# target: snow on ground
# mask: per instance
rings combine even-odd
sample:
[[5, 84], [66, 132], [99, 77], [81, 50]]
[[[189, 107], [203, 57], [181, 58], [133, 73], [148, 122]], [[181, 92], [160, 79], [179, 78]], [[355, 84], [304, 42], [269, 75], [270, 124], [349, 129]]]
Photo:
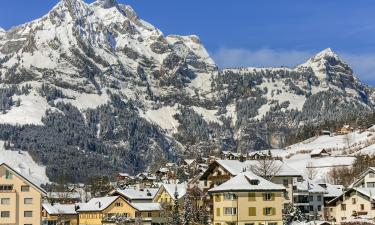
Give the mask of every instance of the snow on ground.
[[170, 106], [164, 106], [156, 110], [150, 110], [140, 114], [143, 117], [149, 121], [157, 125], [158, 125], [169, 133], [172, 134], [177, 132], [177, 129], [179, 125], [179, 123], [174, 117], [177, 111], [177, 107], [176, 105], [172, 107]]
[[14, 96], [14, 100], [20, 99], [21, 103], [19, 107], [14, 106], [5, 114], [0, 114], [0, 124], [24, 125], [28, 124], [43, 125], [41, 119], [45, 114], [46, 110], [51, 107], [47, 103], [46, 99], [40, 96], [33, 91], [29, 95]]
[[192, 109], [197, 113], [201, 115], [202, 115], [203, 119], [207, 121], [205, 122], [209, 122], [218, 123], [220, 125], [222, 125], [222, 121], [218, 119], [216, 115], [217, 111], [218, 110], [210, 110], [200, 107], [193, 106]]
[[62, 101], [65, 103], [70, 103], [79, 109], [79, 110], [94, 109], [102, 105], [106, 104], [109, 100], [110, 97], [107, 95], [105, 89], [101, 95], [95, 94], [80, 93], [72, 91], [67, 92], [67, 90], [63, 90], [65, 94], [69, 96], [69, 97], [73, 97], [76, 99], [60, 99], [56, 101]]
[[30, 180], [34, 182], [39, 185], [42, 184], [48, 183], [50, 182], [46, 174], [46, 168], [43, 166], [37, 164], [32, 158], [29, 154], [28, 152], [21, 151], [17, 151], [5, 150], [3, 146], [4, 146], [4, 142], [0, 140], [0, 163], [6, 163], [18, 172], [25, 176], [32, 178]]

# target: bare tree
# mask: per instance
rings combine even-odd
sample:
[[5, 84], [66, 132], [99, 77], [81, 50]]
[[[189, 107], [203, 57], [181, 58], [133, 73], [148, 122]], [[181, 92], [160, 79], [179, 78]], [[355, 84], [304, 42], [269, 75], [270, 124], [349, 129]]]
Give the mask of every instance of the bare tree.
[[312, 162], [309, 162], [306, 167], [306, 174], [309, 179], [312, 180], [316, 177], [317, 173], [316, 167], [315, 169]]
[[255, 164], [250, 166], [250, 170], [255, 174], [264, 178], [265, 179], [270, 180], [280, 172], [282, 166], [282, 162], [277, 160], [271, 159], [262, 158], [262, 159], [257, 160]]

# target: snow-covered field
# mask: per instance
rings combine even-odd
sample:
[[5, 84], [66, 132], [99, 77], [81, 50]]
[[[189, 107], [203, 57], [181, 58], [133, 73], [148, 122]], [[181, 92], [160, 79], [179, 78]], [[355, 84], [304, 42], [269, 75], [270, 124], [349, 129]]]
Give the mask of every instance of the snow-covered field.
[[31, 180], [37, 184], [44, 184], [49, 182], [49, 180], [46, 174], [46, 168], [43, 166], [37, 164], [32, 158], [29, 154], [28, 152], [21, 151], [17, 151], [5, 150], [3, 146], [4, 146], [4, 142], [0, 140], [0, 163], [5, 163], [12, 167], [13, 168], [18, 172], [27, 177]]
[[[355, 155], [362, 154], [375, 155], [375, 129], [373, 127], [363, 132], [356, 131], [347, 135], [339, 135], [333, 136], [325, 135], [311, 138], [302, 142], [290, 146], [283, 149], [279, 149], [271, 150], [273, 156], [277, 156], [283, 158], [283, 161], [293, 168], [301, 172], [307, 177], [308, 171], [311, 167], [315, 176], [313, 180], [320, 181], [325, 180], [328, 172], [334, 167], [351, 166], [355, 159]], [[320, 150], [323, 149], [327, 150], [332, 155], [319, 158], [311, 158], [310, 154], [313, 151]], [[267, 154], [267, 151], [263, 152]]]

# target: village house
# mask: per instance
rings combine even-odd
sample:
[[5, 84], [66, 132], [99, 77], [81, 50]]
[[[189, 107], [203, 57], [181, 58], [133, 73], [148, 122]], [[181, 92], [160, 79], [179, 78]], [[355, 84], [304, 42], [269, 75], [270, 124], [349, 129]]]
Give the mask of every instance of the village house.
[[220, 154], [220, 158], [223, 160], [238, 160], [243, 161], [245, 158], [242, 153], [237, 153], [229, 151], [222, 151]]
[[294, 188], [293, 197], [294, 199], [293, 204], [300, 209], [301, 212], [305, 214], [306, 218], [313, 220], [322, 220], [324, 217], [324, 195], [328, 193], [326, 189], [319, 185], [314, 183], [309, 180], [303, 180], [305, 181], [295, 182], [293, 188]]
[[314, 150], [310, 153], [310, 157], [313, 158], [321, 158], [330, 156], [331, 154], [324, 149], [316, 149]]
[[31, 224], [41, 224], [42, 220], [41, 215], [43, 198], [47, 195], [46, 191], [44, 190], [37, 184], [8, 165], [4, 163], [0, 163], [0, 224], [18, 225]]
[[64, 192], [48, 192], [47, 194], [47, 198], [48, 202], [52, 203], [69, 204], [73, 204], [82, 202], [81, 195], [80, 193], [73, 191], [70, 192], [68, 191]]
[[170, 205], [174, 205], [174, 202], [176, 199], [175, 195], [177, 191], [177, 199], [182, 207], [184, 200], [185, 195], [187, 192], [187, 184], [162, 184], [161, 186], [155, 195], [153, 202], [164, 203], [166, 203]]
[[[215, 187], [227, 181], [242, 172], [247, 171], [251, 171], [251, 168], [258, 165], [259, 161], [253, 160], [249, 160], [242, 162], [235, 160], [218, 160], [213, 163], [209, 165], [209, 167], [201, 177], [200, 180], [204, 182], [203, 189], [206, 193], [210, 189]], [[271, 181], [276, 184], [282, 185], [285, 187], [284, 202], [285, 204], [293, 202], [293, 184], [294, 180], [298, 179], [302, 179], [301, 174], [297, 171], [291, 168], [284, 163], [280, 161], [274, 160], [274, 166], [279, 168], [276, 174], [274, 174]], [[210, 199], [209, 202], [213, 202]]]
[[128, 185], [136, 183], [135, 182], [135, 177], [132, 176], [127, 173], [118, 173], [116, 177], [117, 182], [119, 183], [123, 183]]
[[270, 182], [248, 171], [240, 173], [234, 177], [220, 185], [209, 190], [209, 194], [213, 196], [213, 225], [219, 225], [235, 224], [244, 225], [250, 224], [257, 225], [283, 225], [282, 212], [285, 187]]
[[58, 225], [63, 224], [74, 225], [78, 225], [78, 212], [75, 210], [79, 209], [79, 205], [77, 204], [56, 204], [44, 203], [46, 204], [42, 204], [42, 225]]
[[160, 204], [156, 203], [130, 203], [120, 196], [108, 196], [110, 197], [94, 198], [87, 203], [81, 206], [81, 208], [77, 210], [79, 214], [79, 224], [98, 225], [116, 224], [121, 221], [126, 221], [130, 224], [134, 224], [136, 220], [141, 220], [142, 224], [149, 225], [162, 223], [162, 218], [160, 217], [160, 213], [161, 209]]
[[144, 172], [139, 174], [135, 176], [137, 182], [141, 189], [142, 188], [149, 188], [153, 187], [157, 179], [156, 176], [150, 173]]
[[375, 188], [375, 167], [369, 167], [369, 168], [360, 174], [353, 184], [350, 185], [350, 187], [356, 187], [371, 188]]
[[192, 170], [196, 169], [197, 165], [197, 163], [195, 159], [186, 159], [181, 162], [181, 167], [185, 169]]

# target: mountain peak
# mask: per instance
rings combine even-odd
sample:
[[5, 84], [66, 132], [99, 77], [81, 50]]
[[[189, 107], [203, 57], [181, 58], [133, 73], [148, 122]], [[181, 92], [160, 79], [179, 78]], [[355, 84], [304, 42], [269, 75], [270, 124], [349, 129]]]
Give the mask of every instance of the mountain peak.
[[314, 56], [313, 58], [318, 59], [333, 58], [339, 59], [337, 58], [339, 58], [337, 54], [330, 48], [327, 48], [325, 49]]
[[118, 4], [116, 0], [96, 0], [94, 3], [94, 5], [98, 5], [102, 7], [103, 8], [107, 9], [108, 8], [116, 7]]

